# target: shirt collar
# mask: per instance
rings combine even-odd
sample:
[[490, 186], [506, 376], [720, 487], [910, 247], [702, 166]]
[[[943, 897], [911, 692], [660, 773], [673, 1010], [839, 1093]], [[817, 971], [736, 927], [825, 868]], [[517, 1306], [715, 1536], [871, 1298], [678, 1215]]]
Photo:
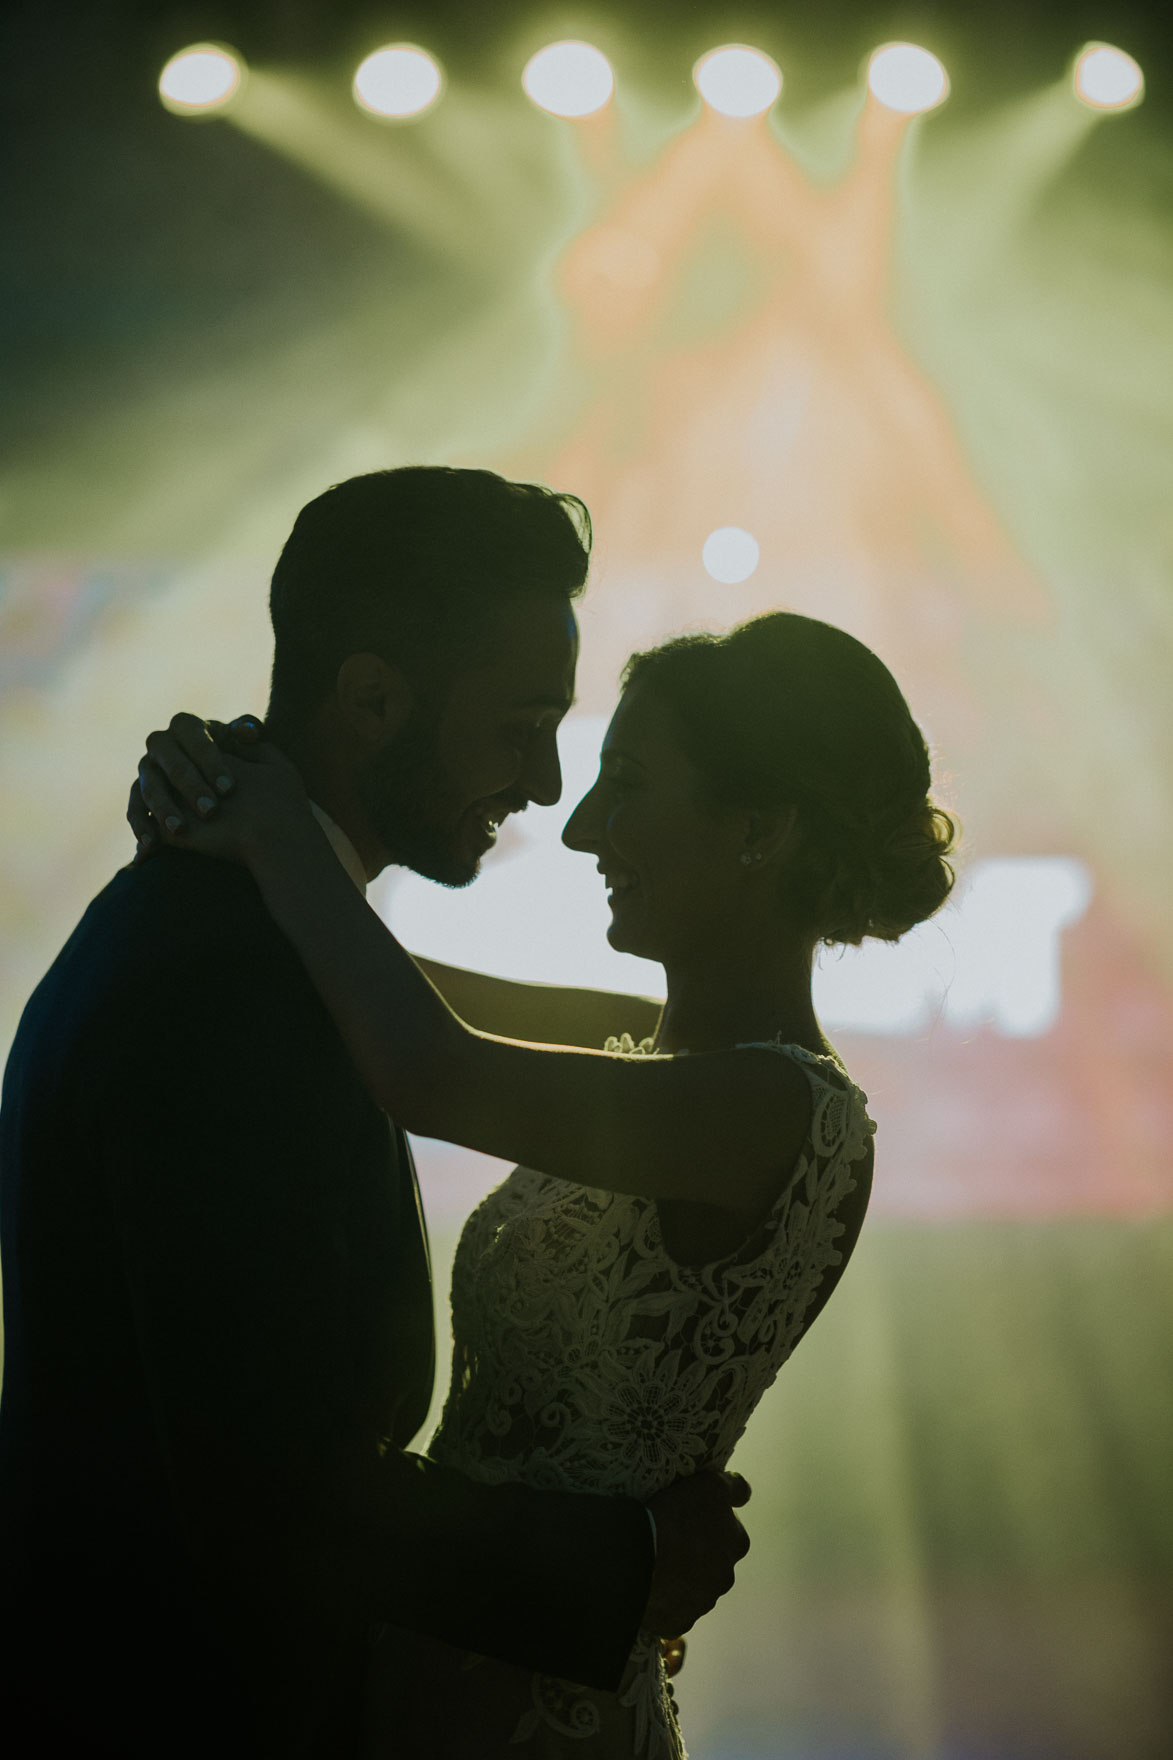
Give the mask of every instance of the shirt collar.
[[345, 833], [327, 813], [311, 800], [311, 811], [324, 832], [335, 854], [346, 872], [365, 898], [367, 879], [363, 865], [353, 844]]

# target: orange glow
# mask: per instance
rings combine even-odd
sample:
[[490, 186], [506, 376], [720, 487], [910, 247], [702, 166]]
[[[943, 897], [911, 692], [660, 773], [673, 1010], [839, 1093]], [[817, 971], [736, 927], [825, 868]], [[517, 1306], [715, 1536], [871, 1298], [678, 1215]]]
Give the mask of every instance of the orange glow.
[[[949, 581], [947, 623], [956, 630], [973, 614], [1033, 623], [1048, 615], [1048, 592], [1020, 556], [975, 480], [945, 401], [900, 338], [890, 316], [890, 273], [897, 172], [910, 117], [870, 100], [860, 110], [850, 171], [832, 188], [815, 184], [787, 155], [763, 118], [735, 122], [709, 111], [620, 189], [562, 256], [556, 284], [572, 317], [584, 398], [558, 451], [542, 465], [551, 480], [576, 484], [606, 536], [608, 578], [638, 580], [656, 630], [741, 616], [782, 602], [846, 623], [906, 667], [929, 675], [927, 717], [939, 695], [942, 722], [967, 737], [977, 710], [937, 609], [929, 626], [926, 609]], [[719, 605], [700, 559], [707, 535], [724, 525], [752, 531], [768, 561]], [[607, 691], [633, 635], [625, 626], [613, 653], [596, 643], [585, 661]], [[708, 282], [721, 287], [720, 313], [703, 318]]]

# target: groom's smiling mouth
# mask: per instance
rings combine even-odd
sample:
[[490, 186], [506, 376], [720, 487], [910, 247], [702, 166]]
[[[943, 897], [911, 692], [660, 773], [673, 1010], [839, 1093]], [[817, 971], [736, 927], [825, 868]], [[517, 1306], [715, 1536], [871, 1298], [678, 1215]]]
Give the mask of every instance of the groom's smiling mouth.
[[474, 804], [468, 811], [468, 817], [485, 851], [491, 849], [496, 843], [499, 827], [514, 809], [498, 801], [483, 801]]

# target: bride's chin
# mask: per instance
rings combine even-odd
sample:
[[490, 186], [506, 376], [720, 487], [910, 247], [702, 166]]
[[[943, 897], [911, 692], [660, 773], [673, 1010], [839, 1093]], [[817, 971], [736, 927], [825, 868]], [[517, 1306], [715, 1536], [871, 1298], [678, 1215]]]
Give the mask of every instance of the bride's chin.
[[606, 937], [613, 950], [639, 957], [652, 958], [655, 956], [648, 953], [639, 944], [638, 936], [633, 936], [630, 932], [626, 933], [613, 922], [607, 926]]

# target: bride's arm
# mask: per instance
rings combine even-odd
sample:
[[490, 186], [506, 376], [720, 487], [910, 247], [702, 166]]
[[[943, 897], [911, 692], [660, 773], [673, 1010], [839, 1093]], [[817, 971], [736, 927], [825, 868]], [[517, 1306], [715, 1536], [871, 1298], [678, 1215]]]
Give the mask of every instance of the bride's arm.
[[412, 954], [416, 964], [456, 1014], [471, 1027], [502, 1037], [534, 1043], [599, 1048], [608, 1037], [627, 1032], [636, 1043], [655, 1034], [663, 1006], [662, 1001], [644, 996], [552, 984], [515, 981], [441, 963]]
[[[809, 1128], [811, 1100], [806, 1076], [793, 1062], [764, 1049], [731, 1050], [687, 1057], [633, 1058], [557, 1045], [535, 1045], [478, 1031], [459, 1018], [366, 902], [337, 859], [313, 816], [296, 771], [274, 748], [261, 746], [255, 762], [236, 764], [233, 792], [202, 821], [188, 811], [182, 830], [152, 831], [169, 843], [247, 863], [275, 920], [293, 944], [330, 1012], [371, 1095], [405, 1127], [596, 1188], [715, 1204], [747, 1216], [762, 1212], [797, 1158]], [[172, 774], [147, 765], [139, 769], [143, 796], [163, 824], [179, 822], [164, 774], [188, 797], [189, 789]]]
[[762, 1209], [803, 1144], [810, 1118], [810, 1091], [802, 1071], [768, 1051], [736, 1050], [683, 1058], [631, 1058], [555, 1045], [539, 1046], [476, 1031], [457, 1016], [353, 886], [314, 820], [306, 813], [247, 841], [243, 852], [270, 911], [297, 951], [333, 1016], [370, 1093], [403, 1127], [601, 1189], [705, 1202], [748, 1213]]

